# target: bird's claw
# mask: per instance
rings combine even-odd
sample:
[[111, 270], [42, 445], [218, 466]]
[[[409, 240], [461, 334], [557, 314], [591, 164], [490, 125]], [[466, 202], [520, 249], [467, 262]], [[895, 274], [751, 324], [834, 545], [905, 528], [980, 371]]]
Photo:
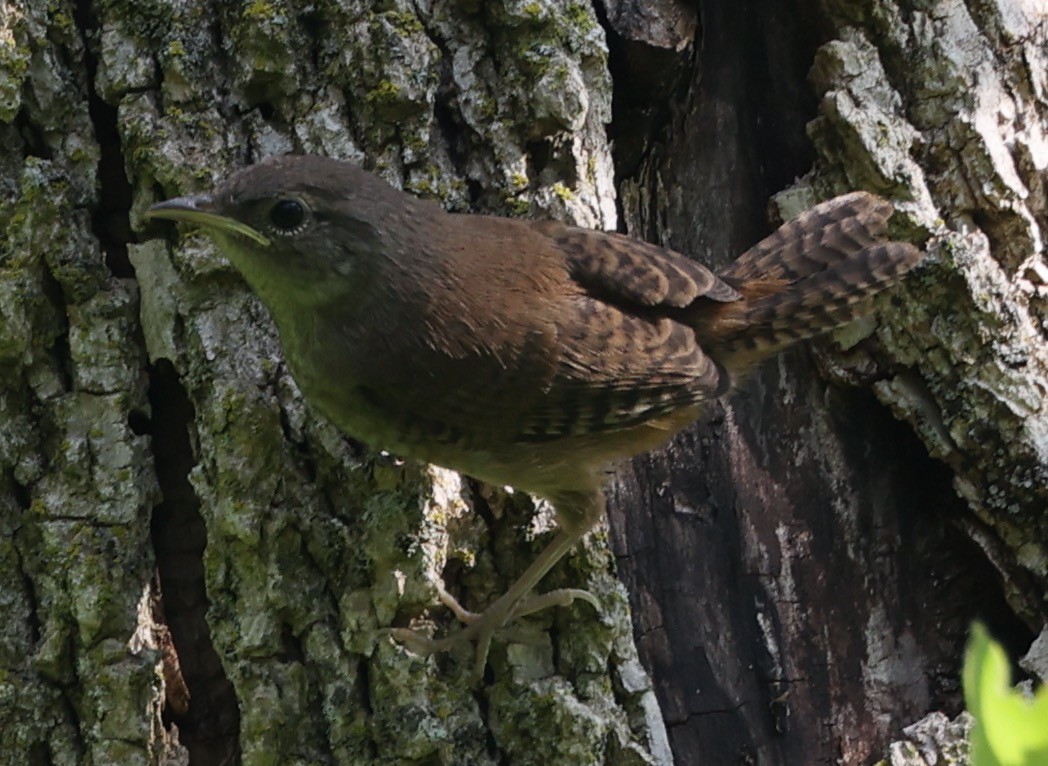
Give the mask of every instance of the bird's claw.
[[392, 628], [389, 632], [392, 637], [411, 651], [420, 654], [431, 654], [446, 651], [465, 641], [472, 640], [476, 642], [476, 650], [471, 682], [475, 685], [482, 678], [492, 639], [496, 632], [513, 619], [540, 611], [553, 606], [566, 606], [577, 600], [586, 601], [599, 611], [600, 603], [594, 595], [586, 590], [569, 588], [559, 589], [525, 599], [515, 604], [502, 603], [502, 599], [497, 600], [482, 613], [477, 613], [467, 610], [438, 583], [436, 589], [438, 598], [466, 627], [444, 638], [433, 639], [409, 628]]

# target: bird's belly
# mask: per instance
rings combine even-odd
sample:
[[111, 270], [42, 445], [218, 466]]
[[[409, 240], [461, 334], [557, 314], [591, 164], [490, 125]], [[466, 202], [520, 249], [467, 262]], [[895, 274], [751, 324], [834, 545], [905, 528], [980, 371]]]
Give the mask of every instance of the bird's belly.
[[525, 490], [540, 491], [538, 477], [547, 472], [541, 449], [536, 449], [531, 456], [526, 456], [504, 444], [487, 443], [477, 434], [466, 432], [451, 424], [413, 418], [373, 395], [370, 384], [345, 370], [316, 373], [296, 363], [290, 353], [288, 359], [294, 377], [307, 402], [348, 436], [372, 448], [450, 468], [494, 484], [512, 485]]
[[406, 454], [404, 440], [394, 414], [377, 407], [359, 381], [345, 375], [331, 376], [324, 374], [314, 374], [298, 369], [292, 364], [292, 373], [307, 402], [340, 429], [345, 434], [374, 448], [387, 450], [399, 454]]
[[397, 456], [415, 459], [455, 470], [491, 484], [512, 486], [521, 490], [548, 497], [568, 488], [591, 489], [604, 483], [608, 465], [627, 455], [645, 451], [661, 444], [683, 425], [695, 418], [696, 412], [692, 409], [672, 424], [646, 425], [608, 434], [573, 436], [542, 443], [529, 444], [489, 441], [478, 434], [462, 432], [451, 425], [422, 422], [377, 404], [366, 386], [352, 380], [345, 380], [345, 385], [333, 386], [334, 378], [315, 379], [295, 376], [307, 401], [347, 435], [375, 449], [385, 450]]
[[442, 421], [426, 408], [416, 407], [414, 413], [398, 408], [371, 370], [354, 368], [345, 354], [337, 353], [338, 344], [328, 347], [335, 351], [318, 353], [324, 345], [320, 337], [298, 338], [309, 343], [305, 353], [294, 353], [304, 348], [295, 343], [284, 344], [291, 371], [308, 403], [349, 436], [372, 448], [450, 468], [493, 484], [507, 485], [548, 497], [555, 490], [574, 487], [588, 488], [601, 483], [606, 465], [616, 460], [659, 445], [695, 416], [694, 411], [667, 423], [647, 424], [604, 434], [576, 434], [541, 442], [520, 443], [511, 430], [491, 426], [490, 421], [475, 420], [469, 425]]

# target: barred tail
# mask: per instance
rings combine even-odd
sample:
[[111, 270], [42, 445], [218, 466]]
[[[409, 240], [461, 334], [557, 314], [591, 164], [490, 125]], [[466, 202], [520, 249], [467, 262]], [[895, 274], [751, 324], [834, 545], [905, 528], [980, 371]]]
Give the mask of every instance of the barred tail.
[[872, 297], [890, 285], [923, 257], [921, 251], [909, 243], [885, 241], [887, 222], [893, 211], [892, 205], [866, 192], [856, 192], [825, 202], [787, 223], [728, 266], [720, 276], [742, 294], [743, 300], [706, 307], [700, 343], [729, 371], [736, 372], [795, 343], [833, 329], [869, 311]]

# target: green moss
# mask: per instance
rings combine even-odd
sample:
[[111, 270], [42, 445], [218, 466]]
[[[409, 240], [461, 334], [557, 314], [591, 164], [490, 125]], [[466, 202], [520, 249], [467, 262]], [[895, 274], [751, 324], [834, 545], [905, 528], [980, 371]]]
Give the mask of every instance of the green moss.
[[[408, 136], [404, 138], [404, 145], [406, 150], [420, 154], [424, 154], [427, 147], [427, 142], [422, 136], [416, 133]], [[439, 172], [436, 168], [428, 167], [427, 172], [435, 174]]]
[[273, 21], [280, 13], [279, 9], [269, 0], [252, 0], [246, 7], [242, 14], [242, 18], [246, 20], [257, 21]]
[[399, 33], [406, 36], [424, 33], [424, 28], [421, 22], [414, 14], [404, 11], [391, 10], [380, 13], [378, 17], [386, 21]]
[[521, 61], [527, 65], [526, 71], [536, 78], [540, 77], [546, 73], [551, 66], [551, 49], [547, 46], [530, 40], [525, 47], [518, 52], [518, 56]]
[[27, 72], [31, 55], [29, 48], [24, 46], [20, 47], [15, 45], [8, 41], [0, 41], [0, 72], [5, 73], [11, 77], [21, 79]]
[[388, 80], [382, 80], [377, 86], [366, 93], [365, 100], [370, 104], [387, 104], [396, 103], [401, 90], [400, 86]]
[[522, 198], [514, 198], [507, 201], [508, 205], [508, 211], [509, 215], [517, 217], [526, 217], [530, 212], [530, 201]]
[[9, 231], [20, 228], [27, 222], [27, 216], [24, 210], [20, 209], [11, 215], [8, 221], [7, 230]]
[[182, 41], [177, 39], [169, 42], [166, 52], [168, 56], [175, 58], [183, 57], [187, 55], [187, 51]]
[[421, 179], [410, 183], [407, 188], [418, 196], [429, 197], [434, 197], [437, 195], [437, 191], [431, 182], [427, 179]]
[[480, 100], [479, 107], [479, 114], [486, 120], [492, 120], [497, 113], [497, 103], [493, 98], [485, 96]]
[[23, 81], [28, 70], [31, 52], [27, 47], [20, 47], [13, 44], [13, 40], [0, 39], [0, 121], [8, 122], [14, 119], [20, 105], [21, 98], [20, 93]]
[[525, 14], [533, 19], [539, 19], [542, 15], [542, 5], [536, 2], [532, 2], [524, 6], [522, 10]]
[[511, 176], [511, 182], [515, 189], [522, 189], [527, 187], [528, 181], [527, 176], [522, 173], [516, 173]]
[[69, 32], [75, 29], [75, 23], [72, 17], [68, 14], [64, 12], [57, 12], [50, 18], [55, 28], [63, 32]]
[[560, 182], [556, 182], [553, 186], [552, 189], [555, 194], [563, 200], [568, 201], [576, 199], [576, 196], [572, 190]]
[[587, 34], [595, 28], [596, 24], [593, 15], [589, 6], [578, 3], [570, 3], [565, 10], [565, 15], [570, 24], [574, 24], [578, 30], [584, 34]]

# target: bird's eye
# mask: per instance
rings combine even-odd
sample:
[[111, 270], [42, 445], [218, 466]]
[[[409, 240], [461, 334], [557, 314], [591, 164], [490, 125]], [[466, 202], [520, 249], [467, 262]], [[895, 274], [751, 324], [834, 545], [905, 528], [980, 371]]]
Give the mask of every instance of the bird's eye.
[[276, 229], [282, 232], [289, 233], [294, 231], [301, 225], [305, 218], [306, 212], [302, 203], [294, 199], [283, 199], [276, 202], [270, 210], [269, 215], [269, 220]]

